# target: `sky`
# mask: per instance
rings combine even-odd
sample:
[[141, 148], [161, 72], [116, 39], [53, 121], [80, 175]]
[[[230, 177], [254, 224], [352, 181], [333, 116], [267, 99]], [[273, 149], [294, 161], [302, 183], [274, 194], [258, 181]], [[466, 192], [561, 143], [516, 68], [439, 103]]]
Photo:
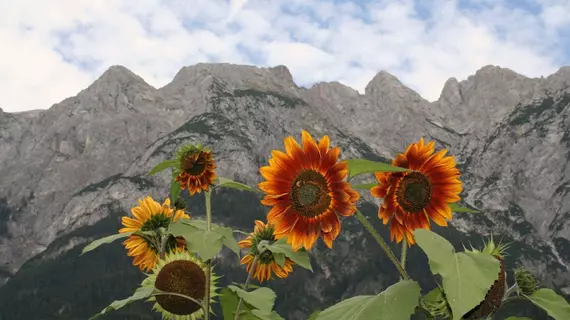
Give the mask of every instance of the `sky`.
[[363, 93], [366, 85], [377, 72], [384, 70], [394, 75], [429, 101], [437, 100], [446, 80], [452, 76], [462, 81], [485, 65], [498, 65], [530, 77], [548, 76], [564, 65], [570, 65], [570, 0], [363, 0], [357, 1], [335, 0], [74, 0], [19, 0], [0, 2], [0, 108], [9, 112], [48, 108], [87, 87], [112, 65], [124, 65], [157, 89], [169, 83], [181, 67], [204, 62], [223, 62], [268, 67], [282, 65], [288, 66], [297, 85], [308, 87], [318, 82], [339, 81]]

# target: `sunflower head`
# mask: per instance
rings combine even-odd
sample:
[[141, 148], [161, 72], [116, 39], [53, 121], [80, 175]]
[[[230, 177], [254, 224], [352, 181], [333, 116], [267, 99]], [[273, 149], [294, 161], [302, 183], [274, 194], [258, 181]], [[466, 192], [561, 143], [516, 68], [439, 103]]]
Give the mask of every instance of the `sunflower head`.
[[[148, 271], [152, 269], [158, 260], [161, 239], [160, 230], [168, 227], [172, 216], [174, 215], [174, 221], [184, 218], [189, 219], [190, 217], [182, 210], [178, 210], [174, 211], [170, 206], [170, 199], [167, 198], [162, 205], [155, 201], [150, 197], [146, 197], [139, 201], [139, 206], [131, 208], [132, 217], [122, 217], [122, 225], [125, 226], [118, 231], [121, 233], [134, 232], [123, 243], [128, 251], [126, 255], [134, 257], [133, 265], [137, 266], [144, 271]], [[185, 242], [183, 238], [170, 237], [167, 241], [167, 252], [185, 249]], [[145, 235], [133, 234], [139, 231], [144, 231]]]
[[268, 250], [260, 252], [258, 246], [263, 240], [271, 244], [276, 241], [274, 234], [274, 227], [256, 219], [254, 230], [247, 238], [239, 242], [238, 245], [242, 248], [249, 248], [250, 252], [241, 259], [240, 263], [247, 265], [246, 269], [248, 273], [251, 271], [255, 258], [258, 258], [252, 275], [260, 282], [272, 279], [273, 272], [277, 277], [282, 278], [287, 277], [289, 272], [292, 272], [293, 268], [294, 262], [288, 258], [285, 258], [285, 263], [282, 267], [278, 264], [272, 252]]
[[212, 152], [201, 145], [196, 146], [192, 145], [184, 145], [177, 153], [178, 166], [175, 180], [181, 184], [181, 189], [187, 188], [190, 194], [201, 193], [202, 190], [209, 191], [209, 187], [213, 184], [216, 177], [215, 171], [216, 166], [213, 160]]
[[274, 226], [275, 230], [274, 234], [278, 239], [287, 237], [287, 242], [296, 250], [303, 247], [309, 251], [317, 240], [321, 236], [327, 246], [332, 249], [332, 243], [340, 233], [340, 223], [339, 216], [352, 216], [356, 211], [355, 203], [359, 198], [359, 194], [350, 188], [350, 184], [345, 181], [348, 174], [348, 163], [337, 161], [341, 150], [337, 147], [330, 148], [329, 136], [324, 136], [317, 144], [309, 134], [302, 130], [302, 148], [291, 135], [284, 140], [286, 153], [274, 149], [268, 166], [260, 168], [260, 173], [266, 180], [257, 186], [266, 194], [261, 204], [272, 206], [267, 216], [267, 220]]
[[[143, 286], [151, 286], [163, 292], [180, 294], [178, 295], [170, 295], [166, 294], [154, 296], [148, 301], [155, 301], [153, 309], [162, 313], [162, 319], [183, 320], [195, 320], [200, 319], [205, 315], [202, 306], [191, 300], [179, 295], [183, 295], [191, 298], [199, 302], [204, 301], [206, 290], [206, 268], [205, 264], [187, 252], [183, 251], [166, 255], [165, 259], [158, 262], [153, 271], [142, 283]], [[217, 296], [215, 283], [218, 278], [211, 272], [211, 281], [210, 285], [211, 299], [211, 303], [213, 303], [213, 297]]]
[[518, 288], [518, 292], [526, 295], [530, 295], [538, 289], [539, 285], [538, 281], [530, 271], [522, 267], [514, 269], [514, 274], [515, 278]]
[[460, 201], [459, 194], [462, 190], [462, 184], [459, 180], [460, 173], [452, 156], [445, 156], [447, 149], [435, 153], [434, 142], [425, 143], [422, 137], [418, 142], [410, 144], [404, 153], [399, 154], [392, 160], [392, 165], [411, 170], [407, 172], [378, 172], [374, 174], [379, 184], [371, 188], [371, 194], [375, 197], [384, 199], [378, 213], [378, 217], [386, 224], [390, 223], [391, 239], [399, 243], [405, 237], [410, 245], [416, 244], [412, 232], [419, 228], [430, 229], [430, 220], [441, 226], [447, 226], [447, 221], [452, 219], [452, 212], [448, 204]]

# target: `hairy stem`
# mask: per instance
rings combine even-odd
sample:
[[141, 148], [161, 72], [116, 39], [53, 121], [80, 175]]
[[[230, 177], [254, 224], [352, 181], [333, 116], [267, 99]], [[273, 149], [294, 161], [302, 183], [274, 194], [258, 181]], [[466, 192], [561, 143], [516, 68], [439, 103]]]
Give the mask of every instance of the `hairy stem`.
[[503, 297], [503, 301], [506, 301], [512, 293], [513, 293], [518, 289], [518, 285], [515, 281], [515, 284], [506, 290], [504, 295]]
[[408, 247], [406, 238], [404, 236], [402, 243], [401, 260], [401, 264], [404, 269], [406, 268], [406, 264], [407, 248]]
[[409, 280], [410, 278], [407, 273], [394, 254], [382, 237], [378, 233], [362, 213], [358, 209], [355, 215], [357, 219], [374, 238], [385, 252], [388, 257], [392, 262], [398, 270], [403, 280]]
[[[211, 259], [206, 260], [206, 285], [205, 292], [204, 305], [205, 313], [204, 320], [209, 320], [210, 312], [210, 299], [211, 291], [210, 293], [211, 279]], [[207, 231], [211, 231], [211, 221], [212, 217], [211, 210], [211, 194], [209, 191], [205, 191], [205, 201], [206, 211]]]
[[[258, 259], [258, 256], [256, 256], [253, 261], [245, 283], [244, 286], [243, 290], [246, 291], [248, 287], [252, 277], [253, 273], [255, 270]], [[236, 310], [235, 315], [235, 320], [239, 320], [240, 318], [240, 310], [243, 303], [243, 299], [244, 298], [240, 297]]]

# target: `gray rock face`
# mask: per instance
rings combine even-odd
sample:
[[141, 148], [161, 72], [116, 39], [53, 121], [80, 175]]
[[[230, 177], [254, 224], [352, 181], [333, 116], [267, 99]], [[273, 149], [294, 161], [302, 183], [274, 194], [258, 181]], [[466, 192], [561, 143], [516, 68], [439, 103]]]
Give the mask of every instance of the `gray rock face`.
[[[47, 110], [11, 114], [0, 111], [0, 201], [4, 199], [5, 215], [0, 217], [0, 269], [1, 278], [15, 272], [28, 259], [41, 252], [58, 237], [82, 226], [94, 224], [109, 214], [106, 205], [112, 201], [126, 210], [140, 197], [150, 193], [157, 199], [167, 195], [168, 172], [148, 179], [145, 175], [153, 166], [170, 157], [179, 144], [197, 140], [214, 147], [220, 175], [251, 184], [259, 183], [258, 167], [265, 164], [272, 149], [282, 149], [284, 137], [292, 134], [300, 141], [300, 129], [310, 130], [314, 137], [330, 134], [333, 143], [342, 146], [342, 158], [366, 157], [377, 160], [390, 158], [421, 137], [436, 140], [439, 147], [447, 147], [462, 166], [466, 203], [486, 212], [485, 218], [457, 214], [452, 225], [467, 232], [508, 234], [546, 252], [547, 258], [533, 268], [542, 270], [550, 282], [570, 287], [567, 266], [570, 260], [570, 250], [563, 251], [570, 241], [570, 68], [565, 68], [545, 79], [529, 79], [509, 70], [491, 66], [484, 67], [465, 81], [448, 80], [438, 101], [429, 103], [388, 73], [380, 72], [369, 83], [363, 95], [339, 83], [319, 83], [308, 89], [297, 87], [286, 67], [262, 68], [224, 64], [199, 64], [182, 68], [170, 84], [157, 90], [123, 67], [111, 67], [97, 81], [74, 97], [69, 98]], [[77, 238], [70, 247], [83, 242]]]

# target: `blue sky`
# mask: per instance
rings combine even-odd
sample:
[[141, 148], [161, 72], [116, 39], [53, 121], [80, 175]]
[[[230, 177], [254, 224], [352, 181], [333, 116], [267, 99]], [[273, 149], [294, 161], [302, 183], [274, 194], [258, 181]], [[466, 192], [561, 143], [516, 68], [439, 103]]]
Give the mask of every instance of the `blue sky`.
[[48, 1], [21, 0], [0, 2], [0, 84], [1, 108], [12, 112], [33, 109], [45, 109], [85, 88], [111, 65], [124, 65], [155, 87], [161, 87], [169, 82], [181, 67], [202, 62], [224, 62], [265, 66], [287, 65], [298, 85], [309, 87], [320, 81], [339, 81], [362, 92], [374, 75], [381, 70], [390, 72], [430, 101], [436, 100], [446, 80], [452, 76], [462, 80], [485, 65], [491, 64], [509, 68], [529, 77], [549, 76], [564, 65], [570, 65], [570, 0], [362, 0], [138, 0], [136, 7], [128, 0], [54, 0]]

